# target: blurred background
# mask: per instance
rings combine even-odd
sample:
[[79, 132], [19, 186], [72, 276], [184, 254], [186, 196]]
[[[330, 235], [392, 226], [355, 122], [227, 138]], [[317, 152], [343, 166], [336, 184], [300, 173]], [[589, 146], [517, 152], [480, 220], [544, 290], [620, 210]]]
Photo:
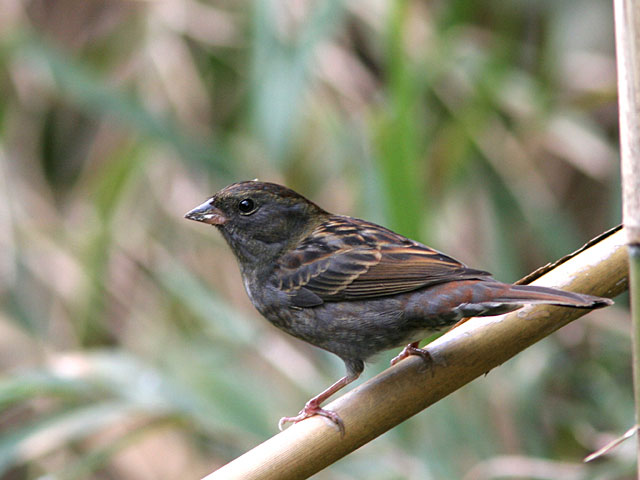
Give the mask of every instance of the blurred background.
[[[620, 220], [616, 79], [611, 1], [442, 0], [394, 1], [0, 0], [0, 477], [8, 479], [197, 479], [276, 433], [279, 417], [295, 414], [308, 399], [344, 374], [341, 360], [282, 334], [257, 315], [246, 297], [234, 259], [214, 229], [183, 219], [184, 213], [230, 182], [255, 178], [287, 184], [329, 210], [377, 221], [511, 282], [573, 250]], [[625, 298], [614, 307], [586, 316], [314, 477], [320, 479], [478, 479], [505, 478], [634, 479], [634, 442], [627, 442], [596, 464], [582, 465], [581, 459], [633, 425], [629, 339]], [[385, 368], [393, 351], [366, 368], [363, 381]]]

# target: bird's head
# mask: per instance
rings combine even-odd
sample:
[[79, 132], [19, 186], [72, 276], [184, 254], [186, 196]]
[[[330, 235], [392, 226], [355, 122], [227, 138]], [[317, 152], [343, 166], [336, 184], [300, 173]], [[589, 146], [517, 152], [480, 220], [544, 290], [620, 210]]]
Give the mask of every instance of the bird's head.
[[246, 181], [229, 185], [218, 192], [202, 204], [185, 214], [186, 218], [216, 226], [220, 231], [234, 252], [243, 268], [250, 268], [259, 264], [270, 263], [297, 243], [322, 221], [327, 213], [312, 202], [290, 189], [273, 183], [253, 181]]

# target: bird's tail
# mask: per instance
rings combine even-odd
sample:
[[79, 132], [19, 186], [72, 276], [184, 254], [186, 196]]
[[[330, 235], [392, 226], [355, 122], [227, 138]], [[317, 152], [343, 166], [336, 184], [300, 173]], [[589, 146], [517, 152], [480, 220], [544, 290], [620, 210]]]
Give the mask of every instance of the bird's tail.
[[489, 283], [484, 285], [488, 288], [492, 288], [494, 284], [496, 289], [495, 296], [492, 296], [491, 301], [509, 304], [545, 304], [593, 309], [605, 307], [614, 304], [611, 299], [584, 294], [576, 293], [547, 287], [528, 285], [508, 285], [496, 283], [496, 284]]

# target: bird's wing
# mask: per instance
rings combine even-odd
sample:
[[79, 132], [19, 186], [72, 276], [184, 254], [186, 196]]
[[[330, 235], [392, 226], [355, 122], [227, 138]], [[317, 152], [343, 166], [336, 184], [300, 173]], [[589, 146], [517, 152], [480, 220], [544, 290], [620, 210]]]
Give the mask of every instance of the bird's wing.
[[347, 217], [333, 216], [314, 230], [298, 247], [284, 255], [277, 264], [276, 275], [280, 288], [291, 294], [293, 304], [297, 306], [313, 306], [329, 301], [364, 299], [397, 294], [444, 282], [476, 278], [486, 278], [491, 275], [487, 272], [471, 269], [456, 260], [426, 246], [408, 239], [378, 225]]

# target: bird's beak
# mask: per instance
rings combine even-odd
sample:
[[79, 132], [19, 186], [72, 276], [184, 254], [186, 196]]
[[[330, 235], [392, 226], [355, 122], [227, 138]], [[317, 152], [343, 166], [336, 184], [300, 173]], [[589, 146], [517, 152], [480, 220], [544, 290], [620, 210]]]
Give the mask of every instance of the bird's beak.
[[228, 219], [220, 210], [211, 204], [211, 199], [210, 199], [185, 214], [185, 218], [213, 225], [223, 225]]

